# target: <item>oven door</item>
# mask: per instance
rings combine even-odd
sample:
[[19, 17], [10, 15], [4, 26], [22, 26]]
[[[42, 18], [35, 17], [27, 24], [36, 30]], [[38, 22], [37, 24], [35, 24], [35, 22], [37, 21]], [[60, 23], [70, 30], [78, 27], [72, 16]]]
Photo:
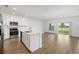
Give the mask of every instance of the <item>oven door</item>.
[[10, 31], [10, 36], [14, 35], [18, 36], [18, 29], [16, 28], [11, 28]]

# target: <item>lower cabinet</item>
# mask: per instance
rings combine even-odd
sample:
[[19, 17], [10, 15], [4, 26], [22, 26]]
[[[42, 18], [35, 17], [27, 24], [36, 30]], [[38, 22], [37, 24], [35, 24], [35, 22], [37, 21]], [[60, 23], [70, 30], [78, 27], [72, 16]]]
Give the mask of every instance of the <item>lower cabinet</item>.
[[36, 51], [37, 49], [42, 48], [42, 34], [40, 33], [28, 34], [24, 32], [22, 34], [22, 41], [28, 49], [32, 52]]

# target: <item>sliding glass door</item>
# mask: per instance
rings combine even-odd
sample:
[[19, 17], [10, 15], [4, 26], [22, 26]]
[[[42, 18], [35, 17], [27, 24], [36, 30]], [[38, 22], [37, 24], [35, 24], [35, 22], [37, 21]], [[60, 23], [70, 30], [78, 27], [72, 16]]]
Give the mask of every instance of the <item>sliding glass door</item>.
[[58, 28], [59, 35], [60, 34], [69, 35], [70, 33], [70, 23], [68, 22], [61, 22], [63, 23], [59, 23]]

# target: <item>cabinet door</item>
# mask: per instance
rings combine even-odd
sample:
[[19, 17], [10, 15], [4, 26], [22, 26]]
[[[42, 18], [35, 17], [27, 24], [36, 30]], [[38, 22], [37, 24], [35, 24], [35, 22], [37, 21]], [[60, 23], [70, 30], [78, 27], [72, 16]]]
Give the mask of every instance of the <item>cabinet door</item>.
[[40, 48], [40, 36], [37, 34], [35, 34], [31, 36], [30, 39], [30, 44], [31, 52], [33, 52]]
[[27, 34], [23, 33], [22, 38], [22, 40], [26, 47], [30, 50], [30, 38]]
[[26, 38], [27, 43], [26, 44], [28, 49], [30, 50], [30, 36], [28, 34]]

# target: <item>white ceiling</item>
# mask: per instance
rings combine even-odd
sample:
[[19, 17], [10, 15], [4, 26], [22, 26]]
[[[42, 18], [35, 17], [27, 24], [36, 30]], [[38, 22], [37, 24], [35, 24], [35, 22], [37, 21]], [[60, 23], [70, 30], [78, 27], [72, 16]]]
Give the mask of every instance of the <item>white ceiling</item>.
[[[0, 12], [9, 13], [7, 14], [12, 14], [12, 12], [15, 12], [15, 15], [20, 16], [24, 16], [25, 17], [38, 19], [45, 20], [53, 19], [63, 17], [77, 16], [79, 15], [79, 6], [77, 5], [11, 5], [7, 8], [3, 6], [0, 6]], [[16, 10], [13, 10], [13, 8], [16, 8]]]

